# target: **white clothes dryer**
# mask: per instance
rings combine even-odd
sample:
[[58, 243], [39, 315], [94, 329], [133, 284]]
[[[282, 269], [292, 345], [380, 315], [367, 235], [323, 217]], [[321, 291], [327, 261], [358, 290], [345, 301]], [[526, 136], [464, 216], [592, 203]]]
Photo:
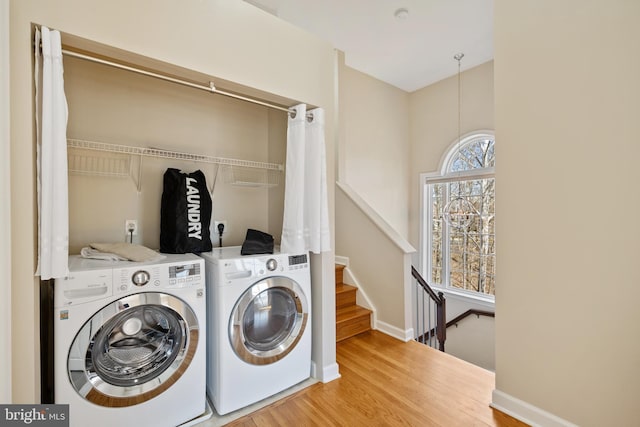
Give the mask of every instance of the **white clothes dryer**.
[[309, 378], [311, 370], [311, 299], [310, 266], [307, 253], [292, 255], [282, 253], [242, 256], [239, 247], [227, 247], [200, 254], [206, 260], [208, 326], [207, 333], [207, 393], [217, 412], [222, 415], [247, 406], [284, 390]]
[[128, 426], [176, 426], [200, 417], [206, 412], [206, 294], [203, 259], [193, 254], [167, 255], [165, 259], [152, 263], [92, 260], [74, 256], [69, 257], [69, 277], [54, 281], [54, 381], [55, 403], [69, 404], [69, 418], [71, 427]]

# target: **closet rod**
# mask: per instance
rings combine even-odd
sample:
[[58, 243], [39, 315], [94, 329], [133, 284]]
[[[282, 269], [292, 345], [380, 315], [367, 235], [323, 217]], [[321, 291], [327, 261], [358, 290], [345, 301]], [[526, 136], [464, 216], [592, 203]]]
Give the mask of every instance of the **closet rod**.
[[62, 49], [62, 53], [69, 56], [98, 63], [148, 76], [167, 81], [199, 89], [237, 99], [279, 110], [289, 112], [293, 111], [288, 108], [268, 103], [263, 101], [228, 92], [223, 91], [216, 88], [212, 81], [209, 86], [202, 85], [179, 79], [129, 66], [72, 51]]

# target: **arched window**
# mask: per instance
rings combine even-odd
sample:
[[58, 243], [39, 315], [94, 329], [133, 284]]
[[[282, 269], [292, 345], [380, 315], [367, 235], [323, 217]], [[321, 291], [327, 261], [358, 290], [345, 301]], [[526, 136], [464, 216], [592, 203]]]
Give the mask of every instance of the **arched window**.
[[[440, 173], [423, 176], [424, 192], [422, 253], [423, 257], [423, 274], [431, 285], [492, 297], [495, 292], [495, 180], [494, 174], [495, 160], [495, 143], [493, 135], [486, 133], [476, 133], [461, 139], [444, 157]], [[452, 226], [443, 219], [443, 210], [449, 201], [459, 197], [467, 199], [474, 207], [470, 222], [462, 227]]]

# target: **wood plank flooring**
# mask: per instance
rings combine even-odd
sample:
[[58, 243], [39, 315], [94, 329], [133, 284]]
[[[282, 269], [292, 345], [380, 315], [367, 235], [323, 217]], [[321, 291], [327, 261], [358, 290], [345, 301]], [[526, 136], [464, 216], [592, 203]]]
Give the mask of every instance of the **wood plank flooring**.
[[341, 378], [325, 384], [318, 383], [226, 425], [233, 427], [293, 426], [434, 426], [453, 427], [482, 426], [521, 427], [525, 424], [489, 407], [494, 381], [493, 373], [413, 341], [404, 343], [377, 331], [370, 331], [337, 343], [337, 361], [340, 366]]

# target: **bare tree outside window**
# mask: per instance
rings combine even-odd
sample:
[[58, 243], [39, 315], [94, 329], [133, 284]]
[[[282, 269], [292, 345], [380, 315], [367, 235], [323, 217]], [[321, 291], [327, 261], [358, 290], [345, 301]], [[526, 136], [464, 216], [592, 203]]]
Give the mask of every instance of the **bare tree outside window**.
[[[426, 183], [429, 218], [426, 218], [429, 223], [427, 244], [430, 255], [430, 277], [433, 284], [489, 295], [495, 295], [495, 181], [493, 170], [495, 164], [494, 139], [484, 136], [467, 138], [465, 144], [455, 148], [449, 162], [444, 176]], [[463, 228], [450, 227], [443, 219], [443, 209], [449, 200], [461, 196], [470, 201], [477, 212], [468, 226]]]

